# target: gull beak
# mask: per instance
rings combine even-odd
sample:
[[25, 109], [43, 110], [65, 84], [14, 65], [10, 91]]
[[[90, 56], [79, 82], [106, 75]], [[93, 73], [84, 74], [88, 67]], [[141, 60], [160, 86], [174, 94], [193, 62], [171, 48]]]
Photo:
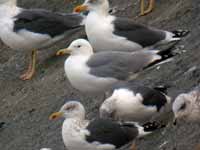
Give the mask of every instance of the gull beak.
[[84, 4], [80, 5], [74, 8], [73, 12], [80, 13], [84, 11], [87, 11], [88, 10], [88, 6]]
[[56, 56], [61, 56], [67, 54], [71, 54], [72, 50], [67, 48], [63, 49], [62, 49], [58, 51], [57, 50]]
[[62, 117], [63, 115], [63, 113], [61, 112], [56, 112], [52, 114], [51, 114], [49, 118], [49, 120], [54, 120]]

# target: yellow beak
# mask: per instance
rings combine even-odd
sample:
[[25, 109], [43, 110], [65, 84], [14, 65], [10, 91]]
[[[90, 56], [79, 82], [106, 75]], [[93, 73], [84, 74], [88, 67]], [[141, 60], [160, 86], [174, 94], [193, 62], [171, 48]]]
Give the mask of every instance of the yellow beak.
[[49, 120], [54, 120], [59, 118], [63, 116], [63, 113], [61, 112], [56, 112], [54, 113], [49, 116]]
[[84, 11], [88, 10], [88, 6], [83, 4], [84, 5], [80, 5], [74, 8], [73, 12], [79, 13]]
[[71, 50], [67, 48], [63, 49], [62, 49], [58, 51], [57, 50], [56, 56], [61, 56], [66, 54], [70, 54], [71, 52]]

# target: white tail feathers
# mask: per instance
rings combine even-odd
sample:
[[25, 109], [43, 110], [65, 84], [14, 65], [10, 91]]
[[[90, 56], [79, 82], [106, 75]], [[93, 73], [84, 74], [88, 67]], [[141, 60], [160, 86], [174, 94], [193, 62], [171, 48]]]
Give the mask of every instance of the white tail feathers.
[[39, 150], [53, 150], [50, 148], [42, 148]]

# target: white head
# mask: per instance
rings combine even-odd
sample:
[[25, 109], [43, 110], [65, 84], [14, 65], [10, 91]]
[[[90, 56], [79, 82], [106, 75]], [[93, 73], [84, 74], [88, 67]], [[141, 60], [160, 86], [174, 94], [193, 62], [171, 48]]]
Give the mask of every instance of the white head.
[[135, 93], [132, 91], [128, 89], [124, 88], [118, 88], [120, 89], [115, 89], [111, 96], [105, 100], [103, 104], [101, 106], [99, 112], [100, 110], [100, 117], [105, 118], [112, 118], [117, 120], [121, 119], [121, 117], [125, 115], [126, 116], [130, 116], [128, 115], [132, 114], [133, 107], [137, 107], [135, 105], [138, 100], [139, 104], [143, 99], [140, 93]]
[[70, 118], [74, 118], [82, 120], [86, 119], [85, 118], [85, 111], [84, 107], [80, 102], [74, 101], [70, 101], [68, 102], [62, 106], [59, 112], [56, 112], [52, 114], [49, 118], [51, 120], [57, 119], [58, 118], [63, 117], [67, 119]]
[[16, 5], [17, 0], [0, 0], [0, 5]]
[[178, 120], [176, 119], [187, 120], [191, 120], [192, 116], [191, 113], [192, 115], [193, 110], [195, 107], [196, 103], [195, 103], [198, 98], [198, 93], [196, 91], [192, 91], [192, 92], [185, 94], [187, 93], [181, 94], [175, 99], [175, 100], [173, 104], [172, 109], [174, 113], [175, 119]]
[[80, 12], [88, 10], [91, 11], [99, 12], [99, 13], [107, 15], [109, 11], [109, 4], [108, 0], [85, 0], [85, 1], [82, 5], [78, 6], [74, 9], [74, 11], [80, 13]]
[[115, 103], [116, 99], [115, 98], [111, 96], [112, 97], [107, 98], [102, 104], [99, 109], [99, 114], [101, 118], [115, 118]]
[[68, 48], [60, 50], [57, 53], [57, 55], [62, 55], [67, 53], [73, 55], [92, 55], [93, 53], [93, 49], [91, 45], [87, 40], [83, 39], [78, 39], [74, 41], [69, 45], [69, 47]]
[[100, 117], [105, 118], [112, 118], [117, 119], [116, 113], [120, 110], [118, 110], [116, 109], [122, 108], [127, 106], [128, 103], [129, 105], [129, 99], [133, 97], [133, 93], [127, 89], [119, 88], [121, 89], [115, 89], [112, 94], [112, 96], [111, 96], [104, 101], [100, 108]]

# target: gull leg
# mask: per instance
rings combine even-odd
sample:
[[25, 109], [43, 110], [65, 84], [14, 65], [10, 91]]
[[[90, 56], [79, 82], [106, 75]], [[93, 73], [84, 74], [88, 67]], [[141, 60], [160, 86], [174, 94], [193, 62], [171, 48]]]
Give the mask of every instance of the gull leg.
[[131, 145], [130, 150], [137, 150], [136, 145], [135, 143], [131, 143], [133, 144]]
[[155, 5], [155, 0], [149, 0], [149, 4], [148, 9], [144, 11], [144, 15], [146, 15], [152, 11], [154, 9]]
[[144, 8], [144, 0], [140, 0], [140, 16], [143, 16], [145, 11]]
[[22, 75], [19, 77], [23, 80], [30, 80], [33, 76], [35, 72], [36, 64], [36, 56], [37, 50], [32, 50], [31, 59], [30, 64], [29, 62], [29, 66], [26, 72]]
[[197, 144], [195, 148], [195, 150], [200, 150], [200, 144]]
[[26, 78], [24, 77], [28, 75], [27, 74], [31, 71], [32, 65], [31, 61], [29, 61], [29, 65], [27, 71], [26, 69], [25, 73], [23, 73], [20, 77], [21, 79]]

